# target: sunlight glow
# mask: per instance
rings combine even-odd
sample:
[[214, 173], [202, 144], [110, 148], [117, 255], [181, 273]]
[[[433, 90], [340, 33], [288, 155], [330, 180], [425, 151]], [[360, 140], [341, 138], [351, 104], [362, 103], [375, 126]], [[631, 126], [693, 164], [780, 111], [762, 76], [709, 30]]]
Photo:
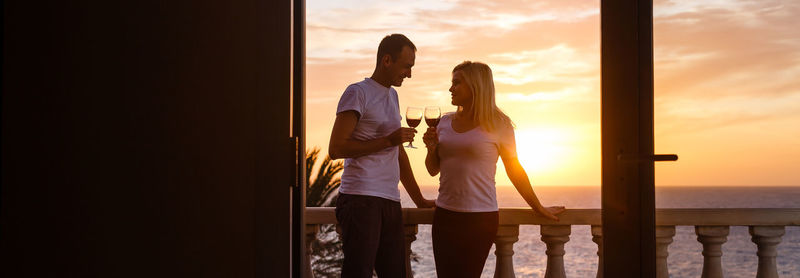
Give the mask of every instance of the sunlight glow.
[[569, 136], [565, 130], [554, 128], [527, 128], [516, 131], [516, 137], [517, 151], [520, 162], [526, 171], [533, 173], [549, 172], [563, 166], [564, 162], [567, 161], [568, 149], [564, 143]]

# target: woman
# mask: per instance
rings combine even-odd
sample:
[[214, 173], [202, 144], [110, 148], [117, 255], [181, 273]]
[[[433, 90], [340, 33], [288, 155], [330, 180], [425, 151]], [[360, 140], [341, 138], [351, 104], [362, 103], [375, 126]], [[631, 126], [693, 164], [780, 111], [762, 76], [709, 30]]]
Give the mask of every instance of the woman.
[[444, 115], [437, 126], [428, 128], [423, 138], [428, 151], [425, 162], [427, 170], [433, 176], [441, 172], [439, 193], [434, 214], [432, 233], [435, 263], [438, 277], [480, 277], [484, 265], [497, 231], [498, 223], [498, 210], [494, 180], [498, 156], [502, 159], [511, 182], [534, 211], [547, 218], [558, 221], [555, 215], [564, 211], [564, 206], [544, 208], [534, 193], [527, 176], [518, 159], [515, 147], [514, 131], [511, 120], [495, 104], [495, 91], [491, 70], [485, 63], [465, 61], [453, 68], [451, 92], [452, 104], [458, 107], [457, 112]]

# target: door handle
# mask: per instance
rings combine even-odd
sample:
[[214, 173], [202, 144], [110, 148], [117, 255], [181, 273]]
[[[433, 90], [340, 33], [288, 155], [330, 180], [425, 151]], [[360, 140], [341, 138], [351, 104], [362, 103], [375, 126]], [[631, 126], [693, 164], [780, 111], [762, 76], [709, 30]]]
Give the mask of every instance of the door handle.
[[620, 154], [616, 157], [618, 161], [627, 162], [638, 162], [661, 161], [678, 161], [678, 154], [653, 154], [649, 155], [633, 154]]

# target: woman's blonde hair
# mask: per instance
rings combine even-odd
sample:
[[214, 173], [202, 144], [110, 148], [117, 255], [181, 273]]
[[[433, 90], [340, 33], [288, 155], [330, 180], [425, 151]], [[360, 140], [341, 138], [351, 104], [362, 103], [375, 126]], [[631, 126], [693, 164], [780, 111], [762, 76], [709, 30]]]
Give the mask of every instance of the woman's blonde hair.
[[[473, 113], [472, 117], [482, 128], [489, 132], [496, 130], [499, 125], [507, 126], [509, 125], [513, 127], [513, 124], [508, 116], [504, 113], [496, 106], [495, 97], [495, 89], [492, 72], [489, 66], [480, 62], [465, 61], [455, 67], [452, 72], [461, 71], [465, 82], [471, 90], [473, 95], [472, 107]], [[463, 111], [464, 107], [458, 106], [458, 112]]]

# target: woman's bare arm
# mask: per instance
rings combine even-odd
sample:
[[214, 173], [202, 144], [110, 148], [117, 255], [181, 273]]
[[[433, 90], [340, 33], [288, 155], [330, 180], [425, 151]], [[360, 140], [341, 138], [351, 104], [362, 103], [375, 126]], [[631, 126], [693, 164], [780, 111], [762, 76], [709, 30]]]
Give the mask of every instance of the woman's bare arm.
[[555, 215], [564, 211], [564, 206], [545, 207], [541, 204], [532, 187], [528, 176], [518, 159], [516, 151], [512, 148], [504, 147], [501, 143], [500, 154], [504, 164], [506, 172], [512, 183], [523, 198], [533, 210], [545, 217], [553, 220], [558, 221], [558, 217]]

